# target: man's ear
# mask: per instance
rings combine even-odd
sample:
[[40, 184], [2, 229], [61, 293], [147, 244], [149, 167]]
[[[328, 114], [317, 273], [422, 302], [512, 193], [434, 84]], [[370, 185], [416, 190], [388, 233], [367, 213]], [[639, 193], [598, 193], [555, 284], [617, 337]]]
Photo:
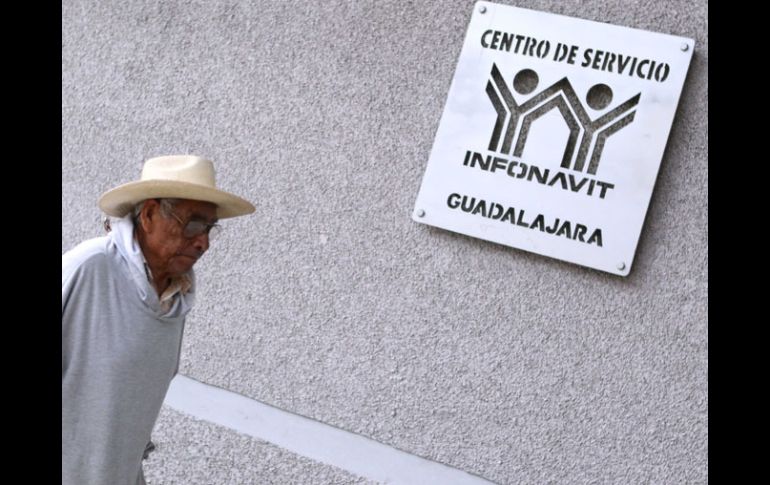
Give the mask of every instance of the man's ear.
[[152, 232], [153, 228], [156, 224], [157, 219], [159, 215], [158, 213], [160, 208], [158, 201], [154, 199], [147, 199], [145, 202], [140, 213], [139, 222], [141, 224], [143, 232], [148, 234]]

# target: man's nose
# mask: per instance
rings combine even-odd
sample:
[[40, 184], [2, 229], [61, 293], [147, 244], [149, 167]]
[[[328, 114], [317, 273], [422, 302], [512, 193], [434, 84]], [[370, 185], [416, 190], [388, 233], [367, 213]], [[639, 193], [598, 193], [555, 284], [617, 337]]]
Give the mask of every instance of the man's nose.
[[208, 233], [203, 233], [198, 235], [193, 238], [192, 243], [194, 248], [198, 251], [199, 255], [201, 255], [207, 251], [209, 247], [209, 237]]

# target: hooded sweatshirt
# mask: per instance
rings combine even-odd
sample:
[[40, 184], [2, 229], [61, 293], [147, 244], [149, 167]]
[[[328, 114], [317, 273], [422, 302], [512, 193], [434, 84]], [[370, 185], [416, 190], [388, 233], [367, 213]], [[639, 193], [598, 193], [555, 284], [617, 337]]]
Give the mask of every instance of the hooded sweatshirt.
[[141, 251], [134, 237], [132, 219], [128, 216], [113, 223], [109, 235], [83, 242], [62, 256], [62, 485], [135, 485], [144, 483], [141, 461], [170, 382], [177, 372], [185, 319], [194, 301], [194, 275], [189, 273], [193, 286], [186, 294], [177, 294], [169, 310], [163, 311], [156, 292], [148, 279]]

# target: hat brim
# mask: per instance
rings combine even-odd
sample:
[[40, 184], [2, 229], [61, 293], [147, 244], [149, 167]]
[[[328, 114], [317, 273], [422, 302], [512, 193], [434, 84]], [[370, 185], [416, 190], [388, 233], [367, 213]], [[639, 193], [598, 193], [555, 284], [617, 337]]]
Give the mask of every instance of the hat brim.
[[99, 200], [99, 206], [108, 216], [123, 217], [129, 213], [137, 203], [147, 199], [160, 198], [174, 198], [195, 200], [213, 203], [217, 206], [217, 218], [222, 219], [246, 215], [254, 212], [255, 208], [251, 203], [235, 195], [216, 189], [186, 182], [163, 180], [147, 180], [128, 183], [109, 190], [102, 195]]

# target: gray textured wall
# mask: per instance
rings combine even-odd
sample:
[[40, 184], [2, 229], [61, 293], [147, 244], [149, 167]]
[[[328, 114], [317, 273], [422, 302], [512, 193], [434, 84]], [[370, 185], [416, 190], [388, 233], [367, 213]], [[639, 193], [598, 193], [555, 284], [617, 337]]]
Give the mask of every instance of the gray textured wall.
[[[62, 3], [62, 251], [102, 232], [96, 200], [105, 189], [137, 178], [144, 158], [183, 151], [213, 158], [218, 167], [218, 184], [255, 202], [257, 215], [226, 222], [225, 232], [198, 266], [199, 302], [188, 321], [181, 373], [502, 483], [706, 483], [708, 438], [707, 321], [708, 219], [708, 45], [707, 2], [648, 0], [526, 1], [501, 3], [694, 38], [696, 47], [630, 276], [622, 278], [414, 223], [410, 217], [473, 7], [472, 1], [169, 2], [76, 0]], [[319, 465], [281, 466], [296, 459], [225, 434], [221, 452], [278, 462], [275, 469], [292, 468], [294, 477], [283, 482], [316, 483], [343, 479]], [[157, 483], [229, 483], [201, 476], [205, 468], [169, 466]], [[254, 483], [269, 482], [270, 467], [255, 467]], [[211, 440], [206, 428], [191, 428], [204, 447]], [[159, 427], [166, 430], [186, 425], [166, 416]]]

